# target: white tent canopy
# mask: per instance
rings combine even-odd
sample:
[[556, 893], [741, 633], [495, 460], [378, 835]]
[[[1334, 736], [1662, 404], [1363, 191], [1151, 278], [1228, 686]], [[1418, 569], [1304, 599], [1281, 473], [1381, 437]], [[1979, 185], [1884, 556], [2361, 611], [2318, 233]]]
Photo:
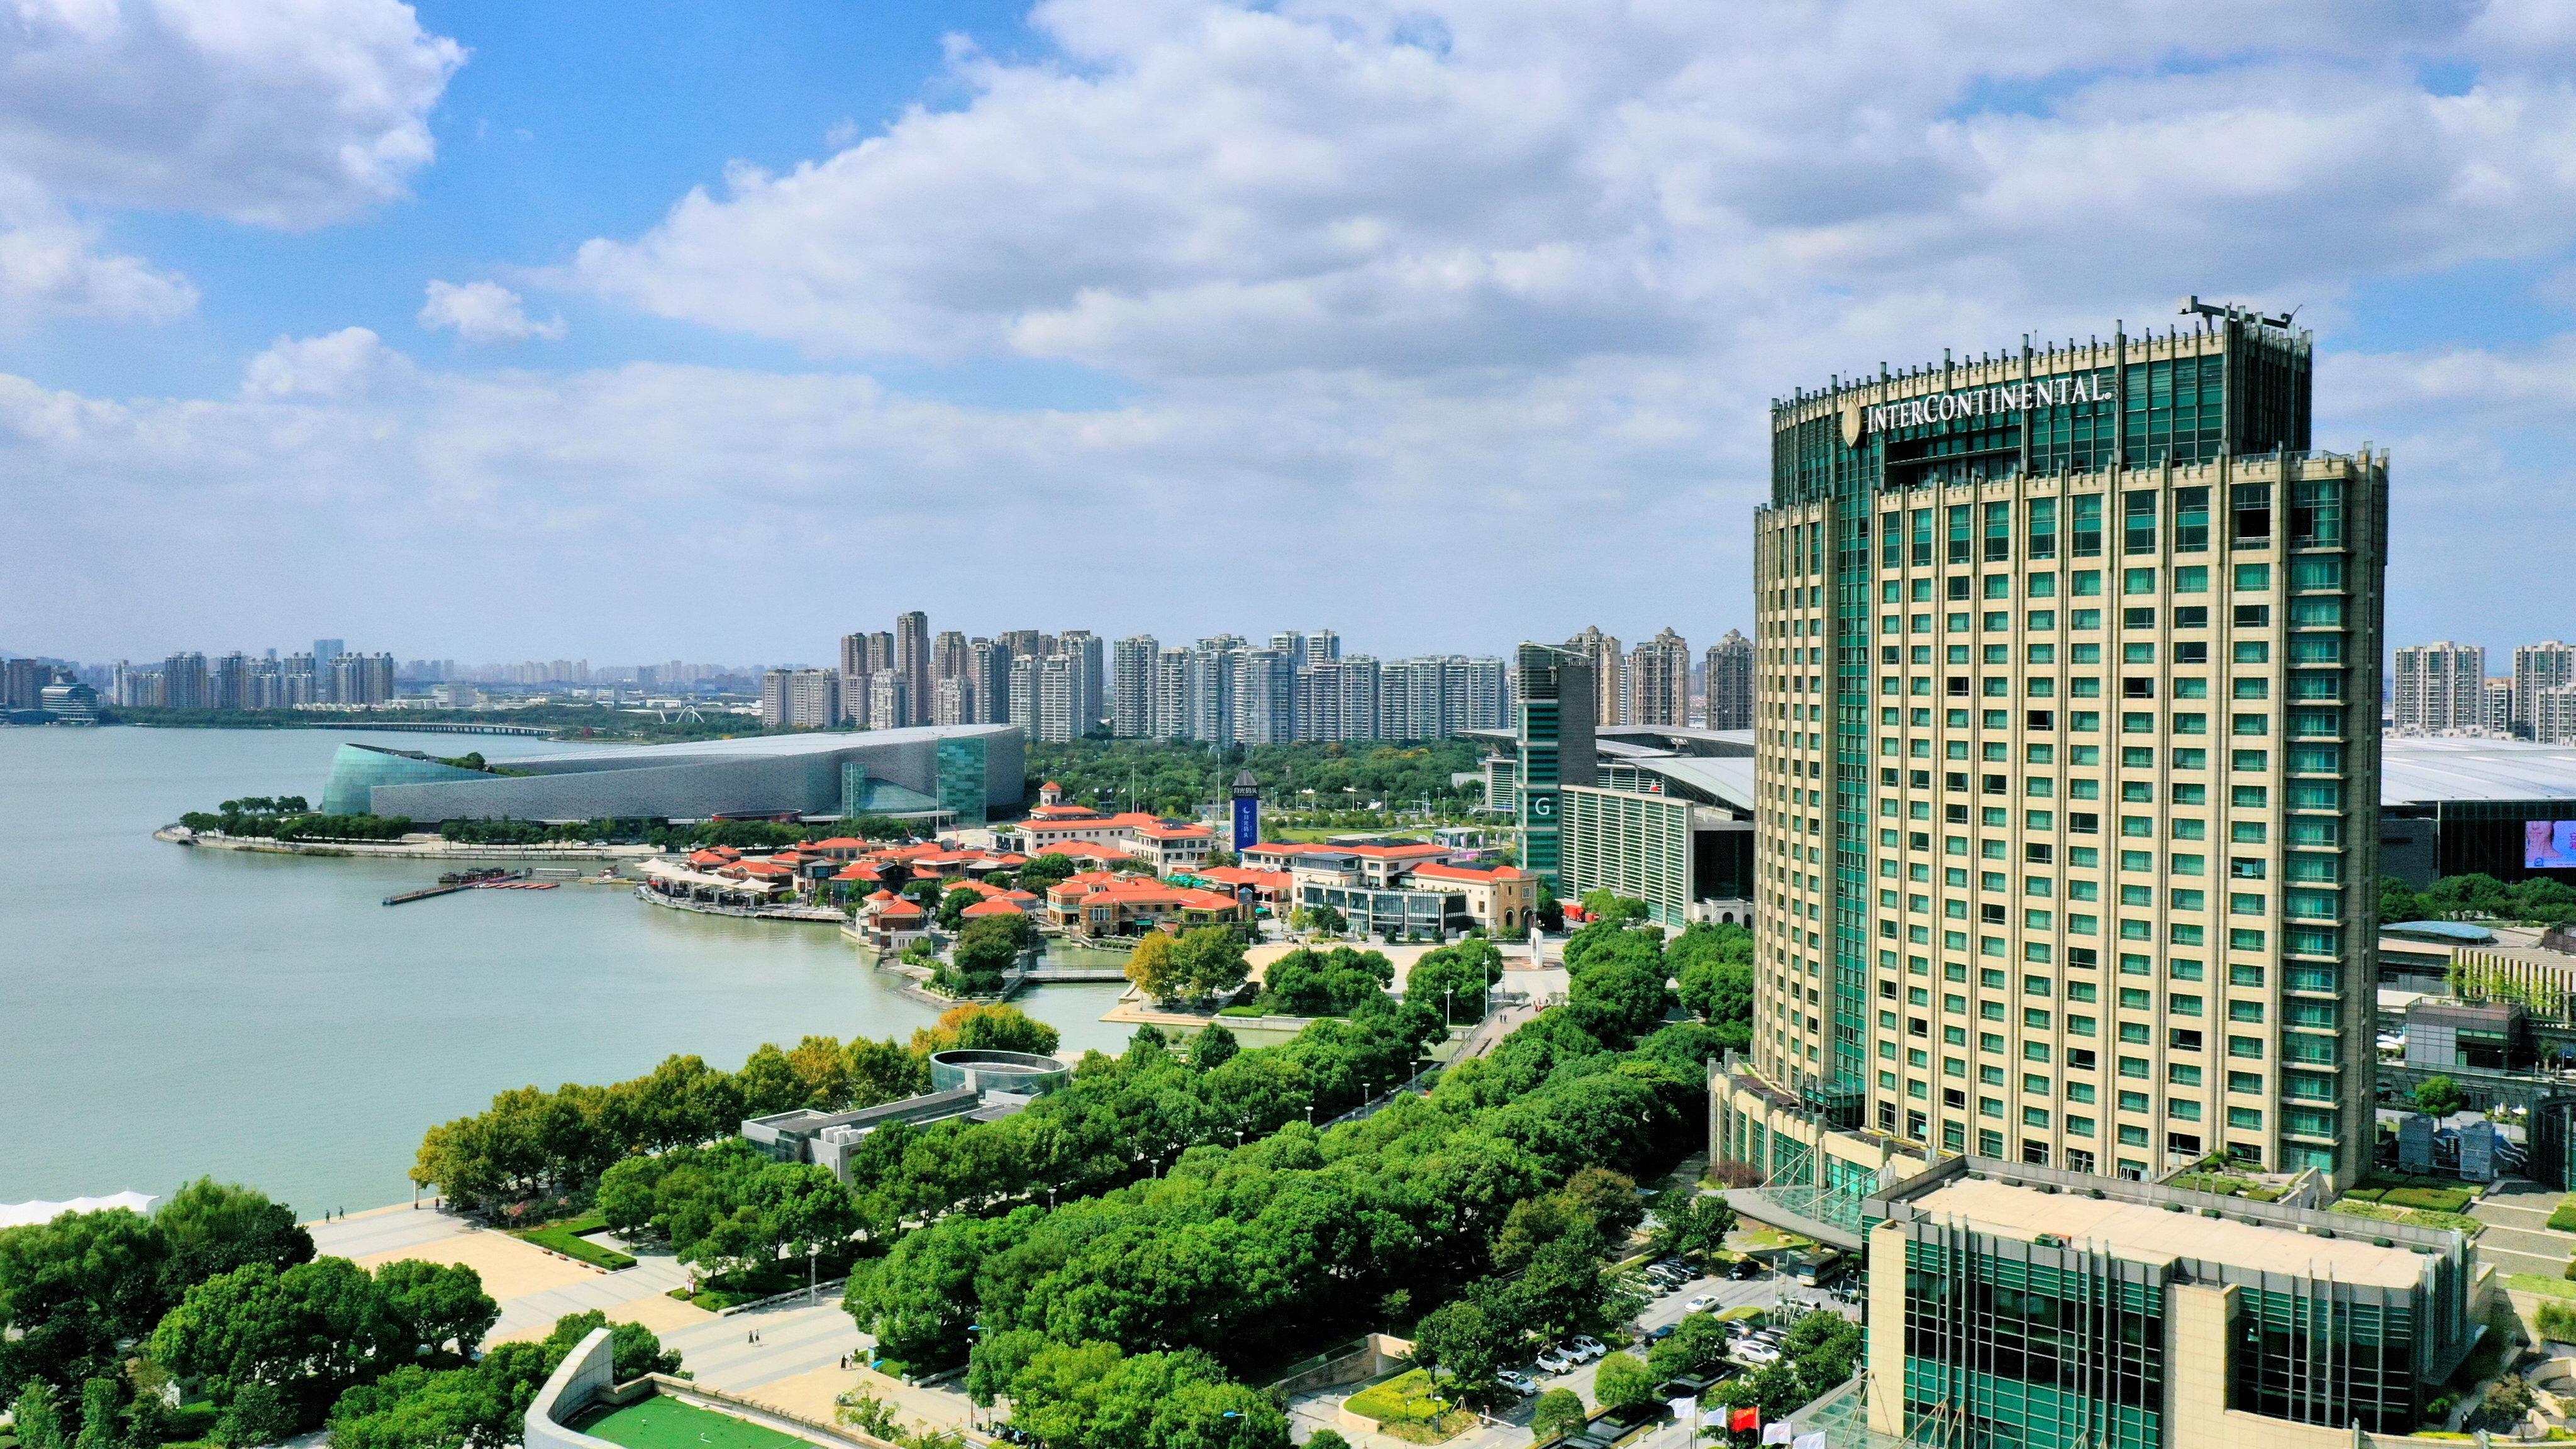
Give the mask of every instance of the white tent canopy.
[[84, 1213], [119, 1208], [145, 1214], [156, 1199], [154, 1195], [128, 1191], [102, 1197], [86, 1197], [63, 1201], [33, 1201], [0, 1205], [0, 1228], [12, 1227], [47, 1222], [66, 1212]]

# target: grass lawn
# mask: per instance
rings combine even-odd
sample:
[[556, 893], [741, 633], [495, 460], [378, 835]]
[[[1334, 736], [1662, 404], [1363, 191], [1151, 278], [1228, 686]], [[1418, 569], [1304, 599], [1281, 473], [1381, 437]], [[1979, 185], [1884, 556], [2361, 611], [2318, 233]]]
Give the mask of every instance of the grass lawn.
[[2502, 1281], [2506, 1288], [2548, 1297], [2576, 1300], [2576, 1281], [2534, 1274], [2505, 1275]]
[[2576, 1194], [2571, 1194], [2562, 1200], [2553, 1211], [2546, 1224], [2551, 1230], [2576, 1232]]
[[2373, 1220], [2405, 1223], [2418, 1226], [2456, 1231], [2474, 1239], [2487, 1226], [2482, 1221], [2464, 1214], [2398, 1206], [2386, 1203], [2346, 1198], [2331, 1205], [2329, 1211]]
[[596, 1213], [581, 1217], [514, 1231], [513, 1236], [583, 1262], [614, 1271], [634, 1266], [636, 1260], [628, 1255], [587, 1241], [580, 1235], [602, 1231], [607, 1225]]
[[630, 1449], [813, 1449], [807, 1441], [735, 1417], [657, 1395], [616, 1410], [580, 1426], [581, 1432]]
[[1369, 1387], [1345, 1400], [1345, 1407], [1355, 1414], [1377, 1421], [1384, 1432], [1408, 1442], [1430, 1444], [1450, 1438], [1478, 1421], [1474, 1413], [1455, 1409], [1434, 1393], [1431, 1377], [1425, 1370], [1414, 1369]]

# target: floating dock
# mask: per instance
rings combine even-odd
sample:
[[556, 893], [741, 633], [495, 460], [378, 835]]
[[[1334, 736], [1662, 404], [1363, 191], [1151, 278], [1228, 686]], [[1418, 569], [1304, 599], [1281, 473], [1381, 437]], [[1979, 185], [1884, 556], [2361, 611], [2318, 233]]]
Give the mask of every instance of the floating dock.
[[560, 882], [532, 880], [525, 870], [510, 876], [471, 881], [448, 882], [383, 898], [382, 904], [388, 907], [468, 890], [487, 889], [546, 890], [556, 889]]

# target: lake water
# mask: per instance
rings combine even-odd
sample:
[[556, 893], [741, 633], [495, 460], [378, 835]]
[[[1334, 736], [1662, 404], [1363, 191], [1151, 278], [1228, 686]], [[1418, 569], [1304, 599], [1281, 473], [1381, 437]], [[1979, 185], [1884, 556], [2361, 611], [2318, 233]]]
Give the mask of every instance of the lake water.
[[[0, 728], [0, 1066], [0, 1202], [171, 1189], [203, 1173], [256, 1185], [309, 1216], [409, 1199], [406, 1172], [427, 1126], [483, 1107], [499, 1089], [635, 1077], [676, 1051], [731, 1069], [765, 1040], [788, 1045], [807, 1033], [906, 1037], [937, 1014], [864, 966], [834, 927], [700, 917], [644, 904], [624, 889], [568, 884], [552, 891], [472, 891], [386, 909], [383, 896], [432, 883], [451, 863], [272, 856], [179, 847], [151, 839], [151, 830], [229, 797], [297, 793], [318, 800], [331, 755], [342, 739], [509, 759], [564, 747], [533, 739], [305, 730], [254, 731]], [[1100, 1022], [1118, 986], [1042, 987], [1018, 1004], [1061, 1029], [1066, 1047], [1119, 1049], [1127, 1030]]]

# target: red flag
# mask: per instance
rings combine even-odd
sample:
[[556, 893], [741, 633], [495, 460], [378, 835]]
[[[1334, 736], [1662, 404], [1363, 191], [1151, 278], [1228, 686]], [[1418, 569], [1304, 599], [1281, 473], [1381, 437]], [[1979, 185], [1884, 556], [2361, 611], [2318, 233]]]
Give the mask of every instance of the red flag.
[[1746, 1406], [1735, 1408], [1729, 1418], [1729, 1429], [1733, 1432], [1754, 1432], [1760, 1428], [1760, 1415], [1757, 1407]]

